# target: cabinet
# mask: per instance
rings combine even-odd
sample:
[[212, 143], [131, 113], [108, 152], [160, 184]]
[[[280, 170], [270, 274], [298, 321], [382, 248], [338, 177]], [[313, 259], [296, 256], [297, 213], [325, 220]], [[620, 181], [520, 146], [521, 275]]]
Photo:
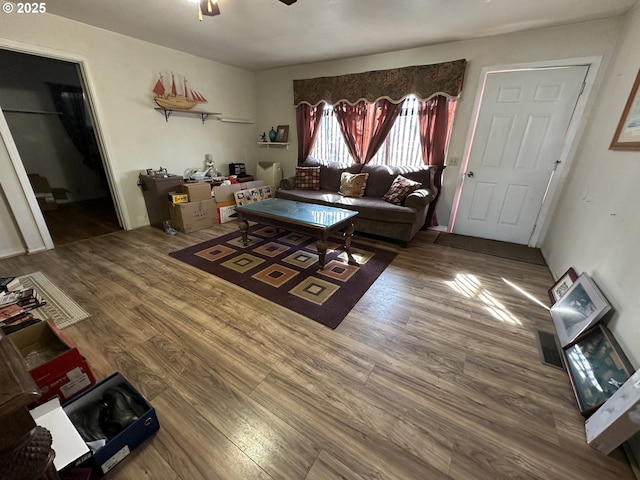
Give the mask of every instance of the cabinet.
[[183, 182], [183, 177], [178, 175], [158, 176], [140, 175], [138, 184], [142, 190], [147, 210], [149, 221], [151, 225], [159, 228], [163, 228], [163, 221], [170, 219], [168, 200], [168, 193], [172, 191], [179, 191]]

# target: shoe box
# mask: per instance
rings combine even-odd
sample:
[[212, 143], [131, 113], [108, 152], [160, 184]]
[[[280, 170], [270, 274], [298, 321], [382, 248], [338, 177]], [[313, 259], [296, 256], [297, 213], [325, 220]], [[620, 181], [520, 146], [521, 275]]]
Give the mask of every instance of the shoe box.
[[95, 378], [88, 364], [71, 341], [50, 321], [42, 321], [26, 327], [8, 335], [21, 352], [31, 376], [42, 394], [36, 403], [42, 404], [58, 395], [63, 402], [72, 398], [95, 383]]
[[[105, 444], [93, 452], [92, 460], [97, 468], [105, 474], [131, 453], [136, 448], [141, 445], [144, 441], [159, 429], [159, 423], [155, 410], [151, 405], [131, 384], [121, 373], [117, 372], [92, 386], [89, 390], [82, 393], [63, 405], [63, 410], [73, 421], [79, 418], [80, 412], [105, 401], [105, 394], [109, 389], [117, 388], [127, 393], [128, 397], [141, 407], [140, 415], [136, 414], [138, 418], [119, 432], [109, 437]], [[123, 410], [130, 411], [127, 401], [125, 401]], [[123, 411], [114, 414], [123, 418]], [[76, 424], [77, 429], [82, 430], [83, 426]]]

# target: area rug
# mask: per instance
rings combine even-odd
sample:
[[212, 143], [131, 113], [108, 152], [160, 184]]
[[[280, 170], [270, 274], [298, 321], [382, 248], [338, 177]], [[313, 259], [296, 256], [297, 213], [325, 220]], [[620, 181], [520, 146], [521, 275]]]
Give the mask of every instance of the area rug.
[[259, 223], [250, 227], [247, 247], [243, 245], [239, 231], [169, 254], [173, 257], [230, 282], [331, 328], [336, 328], [348, 313], [395, 257], [396, 253], [353, 242], [350, 250], [359, 266], [350, 265], [338, 239], [329, 241], [324, 270], [318, 270], [318, 257], [314, 239], [308, 236], [280, 230]]
[[79, 322], [89, 317], [91, 315], [86, 311], [59, 288], [54, 284], [40, 271], [18, 277], [24, 288], [34, 288], [40, 295], [46, 304], [31, 311], [35, 318], [52, 320], [58, 328], [63, 329]]
[[446, 233], [440, 233], [434, 243], [484, 254], [540, 265], [547, 265], [539, 249], [517, 244], [506, 242], [461, 235]]

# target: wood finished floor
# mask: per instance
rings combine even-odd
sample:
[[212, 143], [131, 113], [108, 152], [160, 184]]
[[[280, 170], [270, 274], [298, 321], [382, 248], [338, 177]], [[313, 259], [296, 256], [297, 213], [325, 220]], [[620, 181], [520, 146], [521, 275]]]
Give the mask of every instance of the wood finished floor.
[[553, 283], [548, 268], [431, 244], [433, 233], [421, 232], [396, 258], [335, 331], [167, 256], [171, 252], [238, 228], [232, 223], [174, 238], [151, 226], [84, 240], [43, 253], [0, 260], [0, 274], [25, 274], [39, 269], [93, 315], [66, 330], [100, 379], [120, 370], [155, 406], [162, 429], [107, 475], [107, 479], [156, 480], [235, 479], [239, 480], [486, 479], [635, 479], [621, 449], [606, 457], [585, 444], [583, 418], [579, 415], [566, 373], [539, 363], [533, 328], [553, 329], [547, 311], [516, 292], [502, 280], [507, 278], [547, 304], [547, 288]]
[[55, 246], [60, 246], [78, 241], [123, 230], [119, 225], [112, 198], [106, 197], [79, 202], [63, 203], [58, 205], [58, 209], [43, 211], [44, 218]]

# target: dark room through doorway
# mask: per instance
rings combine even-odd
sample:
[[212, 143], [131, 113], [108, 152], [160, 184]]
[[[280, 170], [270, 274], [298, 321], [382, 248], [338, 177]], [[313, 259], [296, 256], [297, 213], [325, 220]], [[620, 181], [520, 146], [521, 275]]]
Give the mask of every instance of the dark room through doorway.
[[65, 61], [0, 49], [0, 104], [55, 246], [62, 245], [122, 230], [117, 215], [97, 139], [93, 120], [84, 89], [79, 65]]

